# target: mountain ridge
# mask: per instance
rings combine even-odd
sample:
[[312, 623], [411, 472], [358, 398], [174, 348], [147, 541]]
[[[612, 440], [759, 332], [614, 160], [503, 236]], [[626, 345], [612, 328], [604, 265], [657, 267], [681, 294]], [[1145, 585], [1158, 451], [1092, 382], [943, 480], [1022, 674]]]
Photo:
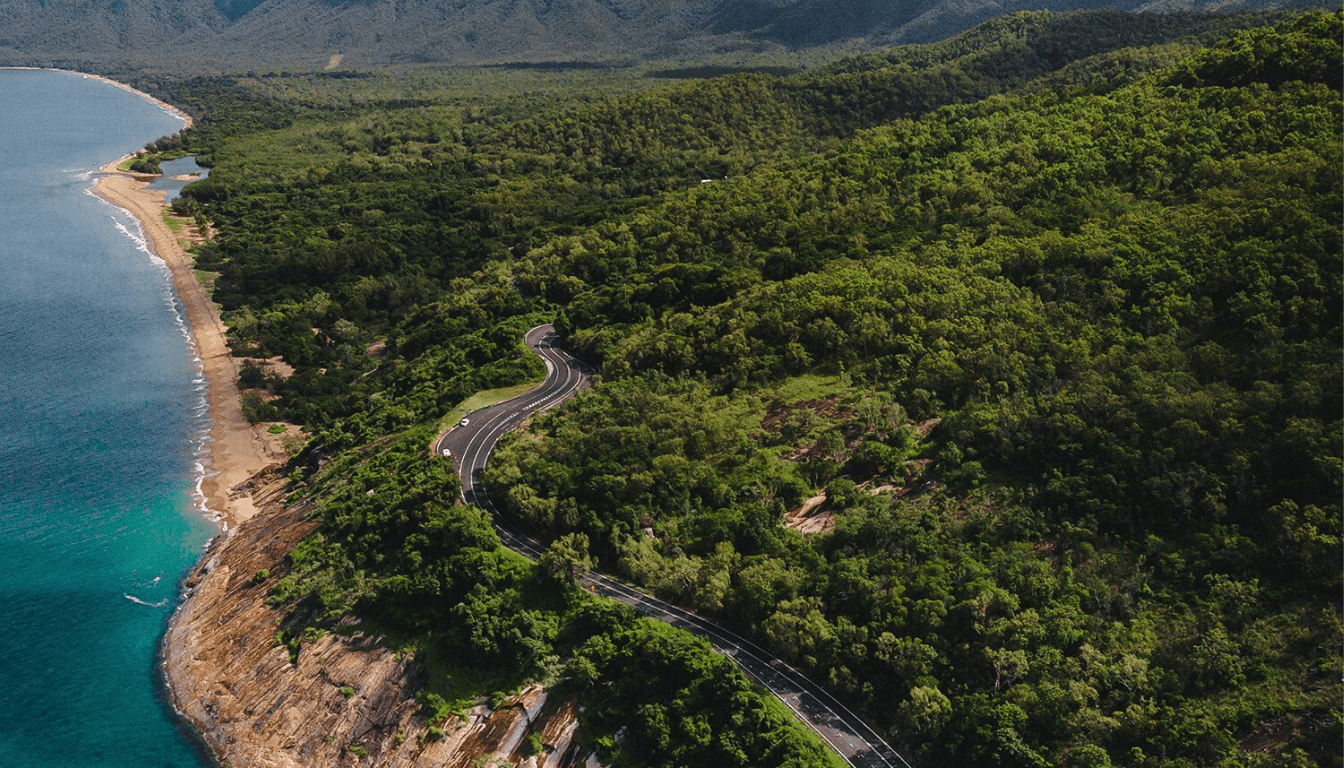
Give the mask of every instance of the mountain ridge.
[[1096, 9], [1162, 13], [1259, 10], [1316, 5], [1308, 0], [921, 0], [913, 4], [889, 0], [752, 0], [484, 0], [181, 0], [119, 0], [99, 6], [70, 0], [13, 0], [0, 8], [0, 63], [42, 65], [58, 60], [130, 65], [197, 62], [208, 68], [277, 64], [317, 70], [339, 53], [348, 67], [417, 63], [481, 64], [511, 61], [684, 59], [713, 54], [745, 54], [847, 44], [865, 47], [940, 40], [996, 16], [1022, 10], [1066, 11]]

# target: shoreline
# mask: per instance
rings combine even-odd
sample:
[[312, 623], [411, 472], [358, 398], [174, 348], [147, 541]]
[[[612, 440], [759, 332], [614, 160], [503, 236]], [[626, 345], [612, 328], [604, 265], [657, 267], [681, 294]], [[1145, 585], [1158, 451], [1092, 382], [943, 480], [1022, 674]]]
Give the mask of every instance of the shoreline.
[[167, 265], [177, 294], [185, 309], [189, 331], [207, 388], [206, 399], [210, 417], [209, 436], [198, 488], [206, 515], [220, 524], [226, 534], [258, 512], [250, 494], [241, 488], [256, 474], [281, 460], [272, 454], [265, 439], [243, 416], [237, 383], [239, 366], [227, 344], [227, 329], [194, 272], [194, 261], [178, 242], [178, 238], [163, 221], [165, 192], [148, 189], [146, 178], [116, 169], [121, 157], [97, 170], [91, 191], [95, 196], [129, 213], [138, 221], [145, 236], [146, 247]]
[[104, 76], [66, 69], [22, 66], [0, 66], [0, 70], [52, 71], [68, 73], [88, 79], [96, 80], [136, 95], [153, 103], [166, 112], [183, 121], [184, 124], [180, 130], [186, 130], [194, 126], [194, 120], [189, 114], [175, 106], [136, 89], [128, 85]]
[[[179, 299], [185, 309], [187, 330], [206, 385], [206, 401], [210, 422], [194, 490], [201, 514], [218, 524], [226, 535], [258, 511], [245, 485], [258, 474], [284, 458], [275, 454], [266, 438], [243, 417], [238, 386], [239, 366], [227, 344], [226, 330], [218, 311], [194, 273], [194, 260], [181, 246], [177, 236], [164, 221], [166, 192], [146, 189], [154, 177], [118, 170], [119, 164], [136, 153], [130, 153], [114, 160], [94, 172], [91, 194], [131, 215], [140, 225], [147, 250], [166, 264]], [[183, 122], [182, 131], [194, 126], [193, 118], [181, 109], [125, 84], [104, 76], [58, 68], [7, 66], [5, 70], [56, 71], [96, 80], [145, 99]]]

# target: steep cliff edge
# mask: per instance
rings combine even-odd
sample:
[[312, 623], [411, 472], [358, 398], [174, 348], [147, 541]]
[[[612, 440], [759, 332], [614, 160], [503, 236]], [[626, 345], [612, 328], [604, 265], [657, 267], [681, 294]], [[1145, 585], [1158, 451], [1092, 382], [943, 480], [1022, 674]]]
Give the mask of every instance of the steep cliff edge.
[[[215, 542], [185, 580], [186, 597], [173, 618], [163, 643], [163, 665], [173, 704], [201, 734], [222, 765], [255, 768], [322, 768], [326, 766], [467, 766], [482, 756], [498, 756], [514, 767], [567, 768], [585, 764], [573, 737], [577, 724], [573, 703], [557, 701], [535, 685], [493, 711], [483, 705], [468, 711], [466, 718], [439, 725], [444, 735], [434, 738], [413, 697], [423, 679], [416, 663], [376, 643], [353, 626], [305, 641], [295, 654], [275, 637], [285, 614], [265, 603], [270, 584], [284, 572], [286, 554], [317, 525], [305, 519], [300, 508], [283, 508], [283, 482], [277, 474], [259, 476], [252, 486], [253, 499], [263, 512]], [[547, 746], [532, 754], [533, 733]]]

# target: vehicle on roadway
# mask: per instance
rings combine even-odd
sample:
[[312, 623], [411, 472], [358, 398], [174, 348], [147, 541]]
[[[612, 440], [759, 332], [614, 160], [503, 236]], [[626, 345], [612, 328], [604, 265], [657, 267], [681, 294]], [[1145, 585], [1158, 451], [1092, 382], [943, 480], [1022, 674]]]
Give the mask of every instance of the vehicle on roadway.
[[[584, 575], [585, 586], [593, 593], [608, 596], [635, 608], [640, 614], [652, 616], [709, 639], [712, 645], [739, 665], [746, 675], [778, 696], [783, 704], [818, 733], [823, 741], [852, 768], [911, 768], [908, 762], [886, 744], [882, 737], [828, 693], [782, 661], [721, 626], [695, 614], [662, 601], [598, 573]], [[545, 554], [543, 545], [515, 529], [499, 513], [484, 487], [479, 484], [480, 476], [502, 433], [516, 427], [529, 412], [563, 401], [580, 389], [587, 374], [580, 375], [577, 382], [557, 375], [567, 367], [577, 372], [579, 366], [561, 353], [555, 355], [542, 342], [528, 344], [548, 362], [547, 383], [563, 378], [566, 384], [543, 395], [544, 385], [505, 407], [505, 412], [478, 410], [492, 428], [455, 436], [464, 459], [460, 468], [462, 501], [478, 506], [490, 514], [496, 531], [505, 547], [535, 560]], [[544, 325], [529, 331], [528, 340]], [[465, 426], [469, 420], [463, 417], [458, 426]]]
[[464, 418], [462, 419], [461, 419], [458, 425], [464, 427], [468, 425], [469, 423], [469, 418]]

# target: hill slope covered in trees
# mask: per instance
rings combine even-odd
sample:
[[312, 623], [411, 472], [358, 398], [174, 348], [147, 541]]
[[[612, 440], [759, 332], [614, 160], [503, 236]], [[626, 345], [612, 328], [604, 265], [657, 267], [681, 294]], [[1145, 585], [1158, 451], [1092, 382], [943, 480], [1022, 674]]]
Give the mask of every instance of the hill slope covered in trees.
[[638, 60], [785, 51], [841, 44], [857, 47], [940, 40], [996, 16], [1019, 10], [1064, 11], [1081, 8], [1168, 13], [1283, 8], [1302, 4], [1303, 0], [1136, 0], [964, 3], [946, 1], [913, 3], [884, 0], [748, 2], [741, 0], [577, 0], [565, 3], [501, 0], [367, 2], [363, 0], [117, 0], [105, 4], [68, 0], [10, 0], [0, 6], [0, 63], [78, 66], [148, 65], [191, 70], [282, 66], [310, 71], [329, 65], [338, 54], [347, 68], [418, 62], [491, 63], [517, 61], [625, 63]]
[[[284, 357], [297, 371], [286, 380], [257, 369], [246, 381], [280, 397], [263, 405], [318, 432], [293, 467], [324, 526], [295, 551], [271, 598], [313, 624], [355, 613], [413, 647], [433, 672], [424, 700], [439, 720], [474, 673], [489, 687], [545, 676], [589, 707], [583, 737], [615, 765], [812, 765], [826, 757], [702, 648], [573, 591], [558, 568], [533, 567], [503, 552], [480, 512], [456, 505], [457, 482], [425, 449], [439, 420], [473, 391], [525, 381], [539, 371], [519, 343], [523, 329], [553, 319], [601, 373], [596, 387], [507, 442], [488, 468], [490, 492], [566, 562], [592, 557], [599, 567], [749, 632], [851, 703], [919, 765], [1307, 766], [1340, 764], [1341, 232], [1341, 14], [1318, 12], [1274, 20], [1046, 13], [1009, 16], [947, 42], [859, 57], [786, 78], [746, 74], [658, 89], [484, 100], [467, 95], [398, 100], [392, 80], [301, 77], [165, 83], [159, 92], [202, 113], [199, 128], [160, 147], [209, 152], [216, 171], [178, 206], [209, 219], [220, 233], [201, 253], [241, 353]], [[804, 534], [785, 522], [805, 509], [825, 532]], [[441, 667], [455, 650], [480, 661], [473, 673]]]

